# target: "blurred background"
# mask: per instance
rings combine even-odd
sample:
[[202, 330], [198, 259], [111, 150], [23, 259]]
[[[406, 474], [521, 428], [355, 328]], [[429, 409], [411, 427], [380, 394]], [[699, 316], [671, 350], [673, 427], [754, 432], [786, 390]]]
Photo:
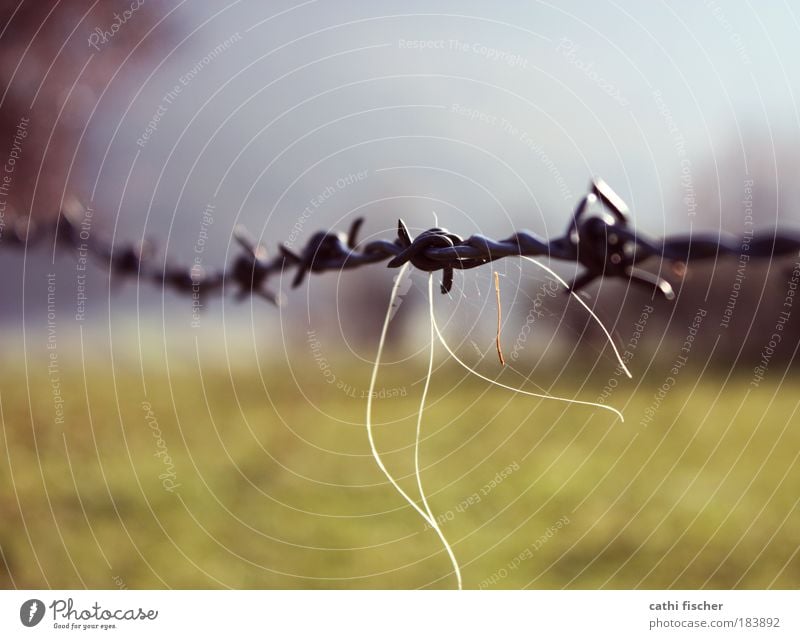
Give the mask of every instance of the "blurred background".
[[[798, 13], [790, 4], [703, 1], [654, 5], [631, 2], [274, 2], [24, 1], [0, 6], [0, 267], [3, 273], [0, 391], [0, 585], [7, 588], [73, 587], [452, 588], [450, 565], [435, 535], [388, 485], [371, 456], [364, 426], [370, 375], [394, 272], [382, 266], [311, 276], [294, 290], [291, 271], [269, 283], [284, 299], [281, 307], [224, 291], [201, 302], [145, 278], [123, 278], [63, 241], [63, 210], [76, 210], [86, 240], [123, 247], [147, 244], [160, 270], [197, 267], [216, 274], [240, 254], [233, 230], [241, 225], [274, 256], [281, 242], [298, 252], [316, 230], [343, 230], [363, 216], [362, 240], [394, 238], [399, 216], [416, 232], [439, 224], [464, 237], [477, 232], [500, 239], [524, 228], [546, 238], [559, 237], [592, 178], [600, 176], [628, 203], [635, 229], [650, 237], [694, 233], [736, 237], [800, 229]], [[551, 274], [531, 263], [510, 259], [459, 274], [451, 295], [436, 295], [433, 306], [446, 343], [468, 367], [517, 389], [614, 406], [626, 421], [601, 408], [544, 400], [491, 385], [462, 368], [440, 343], [422, 430], [423, 482], [471, 588], [795, 588], [800, 582], [800, 479], [796, 356], [800, 332], [794, 298], [800, 275], [800, 255], [750, 260], [745, 243], [740, 257], [646, 265], [672, 283], [678, 298], [671, 302], [622, 280], [597, 280], [581, 296], [608, 329], [633, 377], [626, 379], [602, 329]], [[413, 493], [413, 438], [430, 345], [426, 273], [414, 272], [392, 322], [374, 401], [377, 444], [403, 485]], [[496, 363], [493, 267], [500, 276], [506, 368]], [[568, 281], [580, 268], [545, 262]]]

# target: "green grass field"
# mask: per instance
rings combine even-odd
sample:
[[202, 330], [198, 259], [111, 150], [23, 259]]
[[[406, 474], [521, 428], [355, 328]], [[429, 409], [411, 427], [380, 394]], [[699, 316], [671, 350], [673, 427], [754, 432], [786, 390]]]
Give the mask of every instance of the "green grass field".
[[[313, 365], [293, 373], [279, 367], [259, 373], [255, 367], [202, 366], [202, 374], [189, 363], [145, 370], [146, 396], [138, 364], [110, 366], [92, 361], [62, 366], [63, 423], [56, 423], [51, 382], [38, 366], [26, 385], [21, 366], [6, 366], [0, 377], [2, 424], [0, 478], [0, 583], [2, 587], [448, 588], [456, 585], [448, 560], [436, 536], [388, 485], [371, 457], [363, 422], [369, 366], [355, 366], [345, 371], [353, 386], [329, 384]], [[640, 423], [664, 374], [615, 390], [610, 402], [625, 412], [625, 424], [603, 411], [524, 397], [493, 388], [447, 364], [433, 379], [421, 450], [424, 486], [462, 567], [466, 588], [797, 588], [800, 584], [800, 477], [797, 396], [767, 385], [748, 390], [746, 378], [722, 384], [717, 377], [684, 372], [647, 425]], [[380, 380], [390, 398], [375, 399], [378, 447], [406, 490], [414, 495], [413, 442], [420, 383], [415, 375]], [[594, 401], [603, 383], [586, 385], [575, 396]]]

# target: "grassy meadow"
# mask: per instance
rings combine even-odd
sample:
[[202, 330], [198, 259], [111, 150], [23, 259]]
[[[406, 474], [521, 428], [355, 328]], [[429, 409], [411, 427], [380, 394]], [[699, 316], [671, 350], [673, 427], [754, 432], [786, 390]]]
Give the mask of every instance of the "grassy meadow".
[[[195, 366], [191, 360], [141, 367], [134, 359], [109, 363], [92, 356], [61, 361], [59, 422], [52, 381], [40, 365], [26, 369], [20, 359], [0, 372], [0, 523], [0, 586], [24, 588], [452, 588], [456, 582], [437, 536], [388, 484], [371, 457], [363, 420], [370, 367], [352, 359], [332, 384], [314, 361], [260, 368], [246, 363]], [[493, 387], [446, 362], [433, 375], [420, 455], [425, 490], [460, 563], [466, 588], [791, 588], [800, 587], [800, 477], [797, 396], [786, 392], [796, 380], [750, 388], [747, 378], [724, 380], [711, 372], [683, 371], [646, 421], [666, 372], [656, 369], [635, 383], [619, 384], [607, 400], [626, 414], [624, 424], [607, 411], [526, 397]], [[423, 368], [382, 375], [374, 402], [377, 446], [407, 492], [416, 495], [413, 445]], [[580, 376], [563, 375], [558, 392], [591, 401], [600, 396], [611, 366], [585, 383]]]

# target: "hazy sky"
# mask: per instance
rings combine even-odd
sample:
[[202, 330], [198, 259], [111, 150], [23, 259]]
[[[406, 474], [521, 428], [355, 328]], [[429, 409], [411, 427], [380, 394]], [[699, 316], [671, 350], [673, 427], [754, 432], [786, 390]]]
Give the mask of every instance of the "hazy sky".
[[[137, 88], [133, 101], [126, 90], [110, 117], [96, 128], [92, 142], [105, 153], [111, 126], [117, 132], [104, 159], [110, 171], [123, 172], [145, 188], [125, 193], [123, 209], [138, 210], [154, 193], [151, 223], [158, 230], [174, 214], [190, 249], [195, 239], [190, 228], [210, 201], [220, 214], [219, 237], [227, 236], [236, 215], [270, 241], [286, 235], [309, 204], [314, 212], [307, 222], [311, 227], [336, 225], [356, 207], [369, 216], [368, 231], [391, 229], [399, 212], [425, 226], [433, 209], [454, 230], [466, 234], [477, 227], [502, 234], [521, 224], [543, 233], [558, 232], [592, 175], [601, 175], [629, 202], [642, 229], [655, 232], [718, 224], [717, 189], [722, 189], [726, 214], [738, 206], [747, 174], [755, 178], [767, 209], [773, 209], [776, 177], [787, 178], [800, 131], [797, 100], [798, 19], [789, 4], [733, 2], [571, 2], [567, 3], [409, 2], [202, 3], [183, 4], [168, 20], [161, 52], [148, 68], [125, 69], [120, 76]], [[98, 199], [120, 200], [119, 181], [106, 179], [99, 184]], [[164, 114], [143, 147], [136, 143], [157, 113]], [[338, 189], [336, 180], [362, 171], [368, 176]], [[336, 193], [316, 207], [312, 201], [331, 185]], [[167, 94], [177, 84], [182, 91], [170, 101]], [[126, 216], [135, 231], [142, 220]], [[780, 213], [794, 216], [790, 201]]]
[[[345, 227], [357, 215], [366, 216], [365, 236], [391, 237], [399, 215], [419, 229], [438, 221], [463, 236], [478, 231], [503, 238], [521, 226], [550, 237], [563, 232], [568, 216], [593, 176], [601, 176], [628, 201], [639, 230], [655, 235], [698, 229], [739, 229], [745, 185], [752, 178], [758, 225], [797, 222], [800, 75], [796, 73], [800, 24], [790, 3], [706, 2], [464, 2], [394, 1], [220, 2], [196, 1], [149, 7], [165, 19], [143, 36], [148, 55], [116, 55], [117, 72], [96, 105], [78, 156], [90, 179], [75, 189], [101, 212], [95, 222], [98, 234], [116, 230], [118, 240], [153, 236], [174, 261], [189, 263], [202, 240], [204, 263], [213, 267], [226, 262], [233, 226], [242, 222], [273, 251], [279, 241], [291, 239], [298, 248], [314, 230]], [[90, 48], [88, 37], [111, 26], [86, 20], [78, 26], [71, 44], [101, 58], [123, 38]], [[203, 212], [212, 212], [213, 224], [203, 224]]]

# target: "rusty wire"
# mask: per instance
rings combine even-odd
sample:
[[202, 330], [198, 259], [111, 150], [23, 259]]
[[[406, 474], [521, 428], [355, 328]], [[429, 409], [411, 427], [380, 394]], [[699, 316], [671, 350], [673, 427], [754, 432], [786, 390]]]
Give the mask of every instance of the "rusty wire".
[[[227, 285], [234, 287], [240, 300], [254, 294], [276, 304], [279, 296], [267, 287], [270, 277], [287, 269], [295, 269], [292, 287], [300, 286], [307, 274], [338, 271], [386, 261], [389, 268], [397, 268], [408, 262], [421, 271], [443, 271], [441, 290], [444, 294], [451, 290], [455, 270], [472, 269], [505, 257], [520, 256], [541, 256], [580, 264], [585, 268], [571, 284], [570, 290], [577, 291], [599, 277], [614, 277], [657, 290], [670, 300], [674, 297], [672, 286], [661, 276], [637, 268], [639, 263], [653, 257], [677, 264], [686, 264], [691, 260], [715, 258], [726, 255], [768, 258], [800, 253], [800, 235], [786, 232], [747, 236], [743, 239], [704, 234], [678, 236], [657, 240], [649, 239], [631, 227], [627, 206], [603, 180], [595, 179], [573, 213], [563, 237], [547, 241], [527, 231], [516, 232], [507, 239], [495, 241], [478, 233], [465, 239], [442, 228], [431, 228], [413, 238], [402, 219], [398, 221], [397, 236], [393, 241], [377, 240], [359, 246], [357, 237], [364, 218], [355, 219], [347, 233], [324, 231], [315, 233], [298, 254], [282, 244], [276, 256], [268, 258], [266, 249], [260, 245], [240, 226], [233, 233], [241, 250], [228, 267], [220, 271], [158, 263], [149, 244], [128, 244], [116, 246], [93, 239], [85, 242], [81, 237], [82, 206], [64, 206], [57, 222], [51, 229], [33, 230], [19, 222], [0, 239], [0, 245], [23, 247], [31, 245], [52, 234], [57, 248], [87, 251], [115, 276], [146, 280], [179, 293], [205, 296]], [[593, 205], [602, 205], [599, 210], [589, 211]]]

